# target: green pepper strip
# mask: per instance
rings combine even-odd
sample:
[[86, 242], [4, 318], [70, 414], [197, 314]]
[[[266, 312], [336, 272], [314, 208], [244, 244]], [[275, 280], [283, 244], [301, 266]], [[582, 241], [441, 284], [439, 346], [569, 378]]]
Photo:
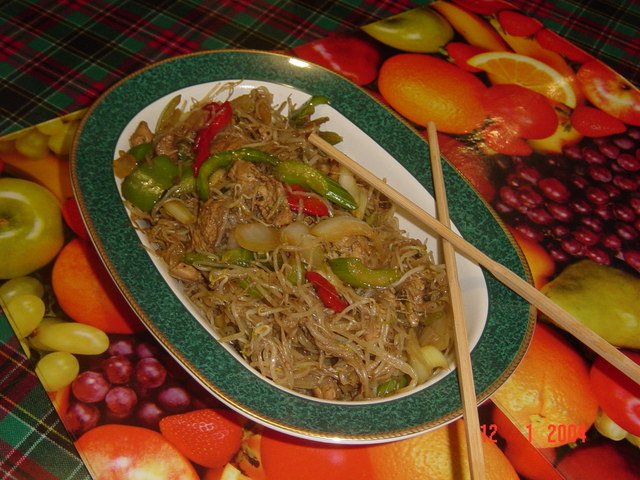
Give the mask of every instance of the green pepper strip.
[[173, 185], [179, 174], [179, 167], [175, 164], [171, 158], [165, 155], [160, 155], [153, 158], [150, 163], [143, 163], [139, 166], [123, 180], [122, 187], [122, 193], [123, 197], [142, 210], [148, 213], [152, 209], [156, 202], [161, 198], [165, 191]]
[[296, 161], [282, 161], [274, 166], [273, 171], [278, 179], [288, 184], [299, 185], [308, 190], [312, 190], [340, 206], [346, 209], [351, 210], [356, 209], [358, 205], [349, 192], [332, 179], [318, 170], [302, 162]]
[[352, 195], [335, 181], [318, 170], [300, 161], [284, 161], [269, 153], [253, 147], [245, 147], [240, 149], [223, 151], [210, 156], [201, 166], [196, 181], [198, 194], [202, 200], [207, 200], [209, 196], [209, 179], [214, 172], [220, 169], [228, 169], [235, 158], [251, 162], [265, 162], [271, 164], [273, 168], [273, 172], [278, 179], [288, 184], [299, 185], [308, 190], [312, 190], [347, 210], [354, 210], [358, 206]]
[[297, 109], [292, 112], [289, 118], [292, 124], [298, 126], [305, 123], [307, 118], [312, 115], [315, 111], [315, 106], [321, 104], [329, 104], [331, 100], [327, 97], [322, 95], [313, 95]]
[[184, 262], [190, 265], [196, 264], [215, 265], [225, 266], [223, 264], [248, 267], [254, 258], [254, 253], [242, 248], [234, 248], [222, 252], [218, 255], [205, 253], [193, 252], [186, 253], [183, 258]]
[[361, 260], [357, 258], [350, 257], [348, 258], [339, 258], [333, 259], [328, 262], [333, 272], [344, 282], [355, 287], [385, 287], [390, 285], [399, 280], [402, 275], [401, 271], [396, 268], [372, 269], [365, 266]]
[[408, 379], [406, 375], [399, 378], [392, 378], [377, 386], [377, 396], [384, 396], [389, 394], [395, 391], [408, 385]]
[[230, 167], [233, 161], [237, 158], [247, 161], [254, 162], [264, 162], [272, 164], [278, 163], [279, 159], [275, 156], [269, 153], [259, 149], [251, 147], [245, 147], [235, 150], [229, 150], [218, 152], [208, 157], [199, 169], [196, 181], [197, 190], [199, 195], [202, 200], [207, 200], [209, 196], [209, 179], [214, 172], [220, 169], [226, 169]]
[[129, 149], [127, 153], [131, 155], [136, 159], [136, 163], [139, 165], [144, 161], [146, 156], [152, 153], [153, 149], [153, 145], [150, 143], [141, 143]]

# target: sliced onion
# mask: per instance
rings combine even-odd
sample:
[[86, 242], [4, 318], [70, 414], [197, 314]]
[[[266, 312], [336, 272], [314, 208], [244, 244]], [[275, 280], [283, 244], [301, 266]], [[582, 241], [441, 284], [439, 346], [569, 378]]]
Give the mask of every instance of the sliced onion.
[[193, 223], [197, 220], [195, 216], [182, 201], [173, 199], [166, 202], [162, 204], [162, 207], [167, 214], [168, 214], [184, 225], [188, 225]]
[[248, 250], [255, 252], [266, 252], [274, 250], [280, 243], [280, 232], [273, 228], [264, 225], [260, 223], [250, 223], [236, 226], [233, 232], [233, 236], [237, 242], [239, 246]]
[[311, 228], [311, 233], [316, 236], [327, 241], [335, 241], [348, 236], [355, 235], [359, 235], [370, 236], [373, 232], [372, 227], [362, 220], [346, 215], [342, 215], [323, 220]]
[[299, 222], [295, 222], [290, 224], [283, 228], [281, 233], [283, 241], [289, 244], [298, 246], [302, 244], [305, 236], [309, 234], [309, 227], [303, 223]]
[[358, 185], [355, 178], [350, 171], [341, 165], [338, 180], [339, 184], [349, 192], [356, 201], [358, 206], [357, 209], [351, 212], [354, 217], [361, 219], [363, 218], [366, 210], [368, 196], [366, 191]]

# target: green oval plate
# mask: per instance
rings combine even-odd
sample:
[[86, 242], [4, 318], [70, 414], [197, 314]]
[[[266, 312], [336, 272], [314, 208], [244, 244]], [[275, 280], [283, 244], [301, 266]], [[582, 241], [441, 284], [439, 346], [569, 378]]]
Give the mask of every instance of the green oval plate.
[[[448, 423], [463, 414], [455, 368], [411, 394], [377, 402], [330, 403], [298, 395], [265, 381], [240, 361], [239, 357], [214, 339], [212, 331], [191, 308], [157, 262], [141, 246], [142, 239], [132, 226], [112, 171], [112, 162], [139, 118], [149, 118], [152, 129], [162, 105], [178, 91], [189, 93], [182, 98], [201, 98], [213, 84], [241, 78], [248, 87], [265, 83], [284, 95], [291, 95], [298, 104], [312, 94], [321, 94], [331, 98], [331, 106], [318, 107], [318, 114], [332, 118], [327, 128], [340, 132], [346, 140], [338, 146], [426, 209], [433, 211], [428, 146], [424, 138], [400, 117], [350, 81], [326, 69], [281, 54], [242, 50], [222, 50], [186, 55], [153, 64], [123, 79], [102, 95], [83, 117], [71, 154], [72, 182], [90, 235], [115, 282], [150, 331], [187, 371], [227, 405], [261, 424], [297, 436], [328, 442], [372, 443], [408, 437]], [[534, 320], [530, 305], [476, 265], [460, 257], [460, 275], [469, 330], [475, 385], [479, 403], [489, 397], [511, 374], [523, 356], [530, 341]], [[522, 277], [530, 278], [519, 250], [491, 210], [456, 169], [444, 161], [444, 171], [452, 221], [467, 240]], [[414, 229], [408, 219], [407, 231]], [[438, 250], [435, 240], [430, 248]]]

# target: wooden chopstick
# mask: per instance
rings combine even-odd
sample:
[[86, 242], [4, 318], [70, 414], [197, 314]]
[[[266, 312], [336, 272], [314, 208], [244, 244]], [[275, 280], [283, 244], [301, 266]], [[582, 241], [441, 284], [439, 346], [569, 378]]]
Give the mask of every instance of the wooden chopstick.
[[492, 259], [441, 222], [339, 150], [331, 145], [315, 134], [310, 134], [309, 140], [333, 159], [342, 164], [379, 191], [452, 245], [459, 252], [488, 270], [494, 277], [546, 315], [558, 325], [612, 364], [631, 379], [640, 385], [640, 366], [633, 361], [538, 290], [532, 285], [504, 266]]
[[[442, 244], [443, 257], [446, 269], [449, 288], [454, 329], [454, 343], [458, 372], [459, 386], [462, 400], [463, 414], [465, 424], [467, 451], [469, 460], [471, 479], [476, 480], [486, 479], [485, 463], [479, 419], [474, 381], [462, 300], [462, 295], [459, 280], [454, 248], [448, 241], [443, 239]], [[436, 128], [434, 122], [429, 122], [427, 127], [435, 197], [438, 218], [442, 224], [450, 228], [450, 221], [447, 198], [443, 175]]]

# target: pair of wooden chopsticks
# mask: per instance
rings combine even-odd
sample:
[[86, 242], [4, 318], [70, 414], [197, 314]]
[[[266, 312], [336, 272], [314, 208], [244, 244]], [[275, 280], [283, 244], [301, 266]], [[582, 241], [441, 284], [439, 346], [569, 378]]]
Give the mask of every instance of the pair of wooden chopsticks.
[[[502, 283], [550, 318], [558, 325], [608, 361], [631, 379], [640, 385], [640, 367], [605, 340], [516, 274], [492, 259], [453, 231], [450, 227], [446, 196], [443, 184], [439, 150], [435, 126], [431, 122], [428, 127], [431, 160], [439, 219], [432, 216], [342, 152], [313, 133], [309, 138], [310, 142], [319, 148], [332, 158], [346, 167], [437, 234], [443, 239], [443, 252], [449, 276], [454, 273], [453, 282], [449, 278], [452, 295], [459, 295], [459, 288], [453, 254], [455, 249], [487, 270]], [[472, 478], [479, 479], [484, 477], [484, 464], [475, 393], [464, 318], [459, 311], [454, 310], [454, 319], [456, 346], [462, 400], [466, 426], [468, 451], [470, 460]], [[461, 308], [461, 301], [452, 299], [452, 308]]]

